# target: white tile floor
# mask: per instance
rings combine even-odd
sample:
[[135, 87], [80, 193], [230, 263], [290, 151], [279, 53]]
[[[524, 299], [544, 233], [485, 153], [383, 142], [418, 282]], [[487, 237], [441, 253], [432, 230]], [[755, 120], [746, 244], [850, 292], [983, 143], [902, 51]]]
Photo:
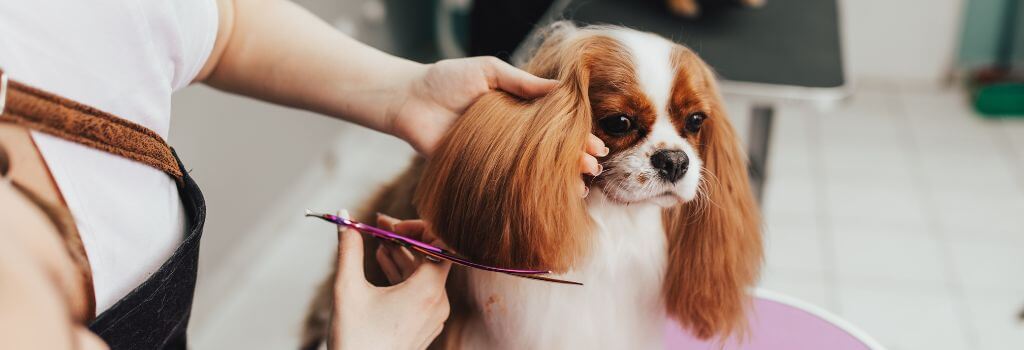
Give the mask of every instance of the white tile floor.
[[800, 108], [780, 108], [774, 141], [765, 202], [768, 250], [763, 286], [802, 298], [835, 312], [865, 330], [891, 349], [1024, 349], [1024, 327], [1013, 317], [1024, 305], [1024, 120], [985, 120], [972, 113], [961, 91], [931, 88], [910, 88], [879, 84], [860, 87], [853, 97], [837, 110], [822, 112]]
[[[1024, 327], [1014, 317], [1024, 305], [1024, 120], [984, 120], [971, 113], [961, 92], [953, 90], [878, 84], [860, 87], [851, 99], [829, 112], [785, 103], [778, 107], [764, 204], [768, 256], [761, 286], [808, 301], [838, 314], [894, 350], [1024, 349]], [[235, 295], [206, 312], [213, 314], [203, 329], [192, 330], [195, 349], [246, 348], [289, 348], [295, 345], [299, 321], [313, 286], [325, 275], [334, 236], [320, 224], [289, 215], [263, 223], [263, 230], [277, 230], [263, 257], [236, 278]], [[293, 204], [296, 214], [303, 206], [352, 207], [401, 166], [409, 150], [393, 140], [347, 129], [334, 150], [328, 151], [324, 162], [309, 171], [309, 182], [281, 203]], [[377, 174], [359, 173], [360, 165], [380, 165], [386, 170]], [[359, 157], [374, 149], [374, 158]]]

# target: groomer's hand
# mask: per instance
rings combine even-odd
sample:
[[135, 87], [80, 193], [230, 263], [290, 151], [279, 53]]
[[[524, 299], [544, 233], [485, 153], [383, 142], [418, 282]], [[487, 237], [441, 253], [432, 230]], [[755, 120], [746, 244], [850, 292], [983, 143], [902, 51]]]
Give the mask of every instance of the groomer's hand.
[[[244, 1], [218, 0], [220, 19], [218, 35], [209, 58], [196, 79], [223, 90], [329, 115], [402, 138], [422, 154], [429, 156], [451, 124], [475, 100], [488, 91], [499, 89], [529, 99], [543, 96], [558, 85], [557, 81], [539, 78], [516, 68], [494, 57], [479, 57], [445, 60], [426, 65], [390, 55], [350, 38], [291, 1]], [[607, 151], [597, 138], [589, 142], [581, 157], [581, 174], [597, 174], [601, 170], [594, 156], [602, 157]], [[579, 186], [585, 196], [586, 189], [581, 179]]]
[[432, 64], [420, 66], [419, 71], [411, 77], [404, 92], [399, 92], [388, 112], [391, 123], [391, 133], [406, 141], [422, 154], [429, 156], [455, 119], [462, 114], [470, 104], [485, 93], [495, 89], [500, 89], [526, 99], [531, 99], [545, 95], [557, 86], [558, 81], [539, 78], [492, 56], [477, 57], [443, 60]]
[[[423, 66], [419, 73], [415, 74], [403, 92], [395, 98], [388, 112], [391, 133], [406, 141], [422, 154], [430, 156], [437, 144], [456, 118], [460, 116], [470, 104], [485, 93], [495, 89], [500, 89], [526, 99], [538, 98], [545, 95], [557, 86], [558, 81], [540, 78], [519, 69], [495, 57], [486, 56], [446, 60]], [[581, 173], [597, 176], [602, 170], [596, 158], [606, 156], [609, 151], [597, 136], [590, 136], [581, 157]], [[580, 184], [584, 196], [589, 192], [581, 180]]]
[[[384, 241], [378, 247], [375, 258], [391, 285], [400, 283], [405, 280], [424, 262], [421, 255], [412, 253], [409, 249]], [[424, 221], [420, 220], [410, 220], [402, 221], [384, 214], [378, 214], [377, 221], [377, 227], [398, 233], [404, 236], [424, 242], [438, 247], [447, 248], [440, 239], [436, 238], [429, 231]]]
[[[328, 349], [424, 349], [440, 334], [450, 309], [444, 284], [451, 265], [447, 262], [438, 263], [424, 262], [418, 258], [396, 260], [401, 266], [392, 265], [388, 276], [395, 285], [388, 287], [375, 287], [366, 280], [363, 270], [363, 236], [350, 229], [338, 229], [339, 248], [337, 273], [334, 284], [334, 304], [331, 317], [331, 332], [328, 339]], [[420, 221], [407, 221], [399, 223], [389, 221], [396, 232], [431, 242], [424, 224]]]

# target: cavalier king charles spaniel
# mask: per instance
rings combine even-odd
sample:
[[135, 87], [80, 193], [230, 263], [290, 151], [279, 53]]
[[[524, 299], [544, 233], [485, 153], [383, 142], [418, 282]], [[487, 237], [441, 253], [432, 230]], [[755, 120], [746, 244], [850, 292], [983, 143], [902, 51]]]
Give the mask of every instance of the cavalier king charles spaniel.
[[[458, 349], [660, 349], [666, 321], [672, 319], [697, 337], [719, 339], [744, 333], [751, 289], [756, 282], [763, 257], [759, 213], [748, 182], [746, 160], [720, 99], [714, 73], [692, 50], [653, 34], [612, 26], [577, 27], [568, 22], [557, 22], [546, 29], [525, 69], [538, 76], [560, 80], [560, 85], [547, 96], [527, 101], [496, 91], [481, 97], [457, 120], [429, 161], [420, 160], [380, 194], [364, 213], [380, 212], [407, 219], [419, 217], [431, 223], [435, 233], [455, 251], [474, 261], [494, 266], [555, 271], [555, 277], [582, 282], [583, 286], [548, 283], [470, 269], [453, 268], [447, 285], [452, 315], [431, 348]], [[589, 133], [599, 136], [612, 151], [600, 159], [604, 172], [587, 180], [592, 189], [588, 197], [580, 199], [578, 158]], [[314, 345], [325, 336], [331, 283], [325, 283], [307, 321], [304, 345]], [[373, 275], [374, 262], [367, 261], [368, 275]]]

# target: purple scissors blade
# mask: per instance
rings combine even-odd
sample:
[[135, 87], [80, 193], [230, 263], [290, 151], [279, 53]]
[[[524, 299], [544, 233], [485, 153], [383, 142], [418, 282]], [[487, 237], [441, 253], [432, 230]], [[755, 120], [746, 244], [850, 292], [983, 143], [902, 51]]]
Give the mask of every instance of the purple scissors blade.
[[[520, 274], [487, 269], [487, 270], [518, 277], [563, 284], [582, 285], [582, 283], [566, 280], [562, 280], [543, 276], [540, 274]], [[413, 250], [417, 251], [425, 255], [429, 258], [449, 260], [455, 262], [457, 262], [456, 260], [450, 260], [452, 258], [450, 257], [441, 256], [436, 253], [419, 248], [415, 246], [408, 246]], [[458, 262], [464, 266], [474, 267], [476, 266], [468, 265], [463, 258], [462, 262]]]
[[538, 276], [551, 273], [550, 271], [500, 268], [475, 263], [460, 257], [454, 253], [438, 247], [385, 230], [335, 215], [306, 211], [306, 217], [316, 217], [335, 224], [348, 227], [367, 234], [405, 246], [431, 257], [450, 261], [457, 264], [478, 269], [538, 280], [560, 283], [582, 285], [581, 283]]

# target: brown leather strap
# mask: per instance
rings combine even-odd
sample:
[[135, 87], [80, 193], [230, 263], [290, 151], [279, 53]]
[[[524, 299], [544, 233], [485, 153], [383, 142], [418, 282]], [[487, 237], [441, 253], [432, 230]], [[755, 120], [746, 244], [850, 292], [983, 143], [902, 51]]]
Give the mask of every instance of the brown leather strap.
[[[88, 106], [9, 79], [6, 85], [6, 104], [0, 92], [0, 122], [10, 122], [104, 151], [138, 161], [162, 171], [170, 175], [180, 182], [182, 175], [171, 149], [158, 134], [140, 125]], [[0, 91], [4, 88], [3, 81], [0, 81]], [[0, 77], [4, 77], [4, 72], [0, 69]]]

